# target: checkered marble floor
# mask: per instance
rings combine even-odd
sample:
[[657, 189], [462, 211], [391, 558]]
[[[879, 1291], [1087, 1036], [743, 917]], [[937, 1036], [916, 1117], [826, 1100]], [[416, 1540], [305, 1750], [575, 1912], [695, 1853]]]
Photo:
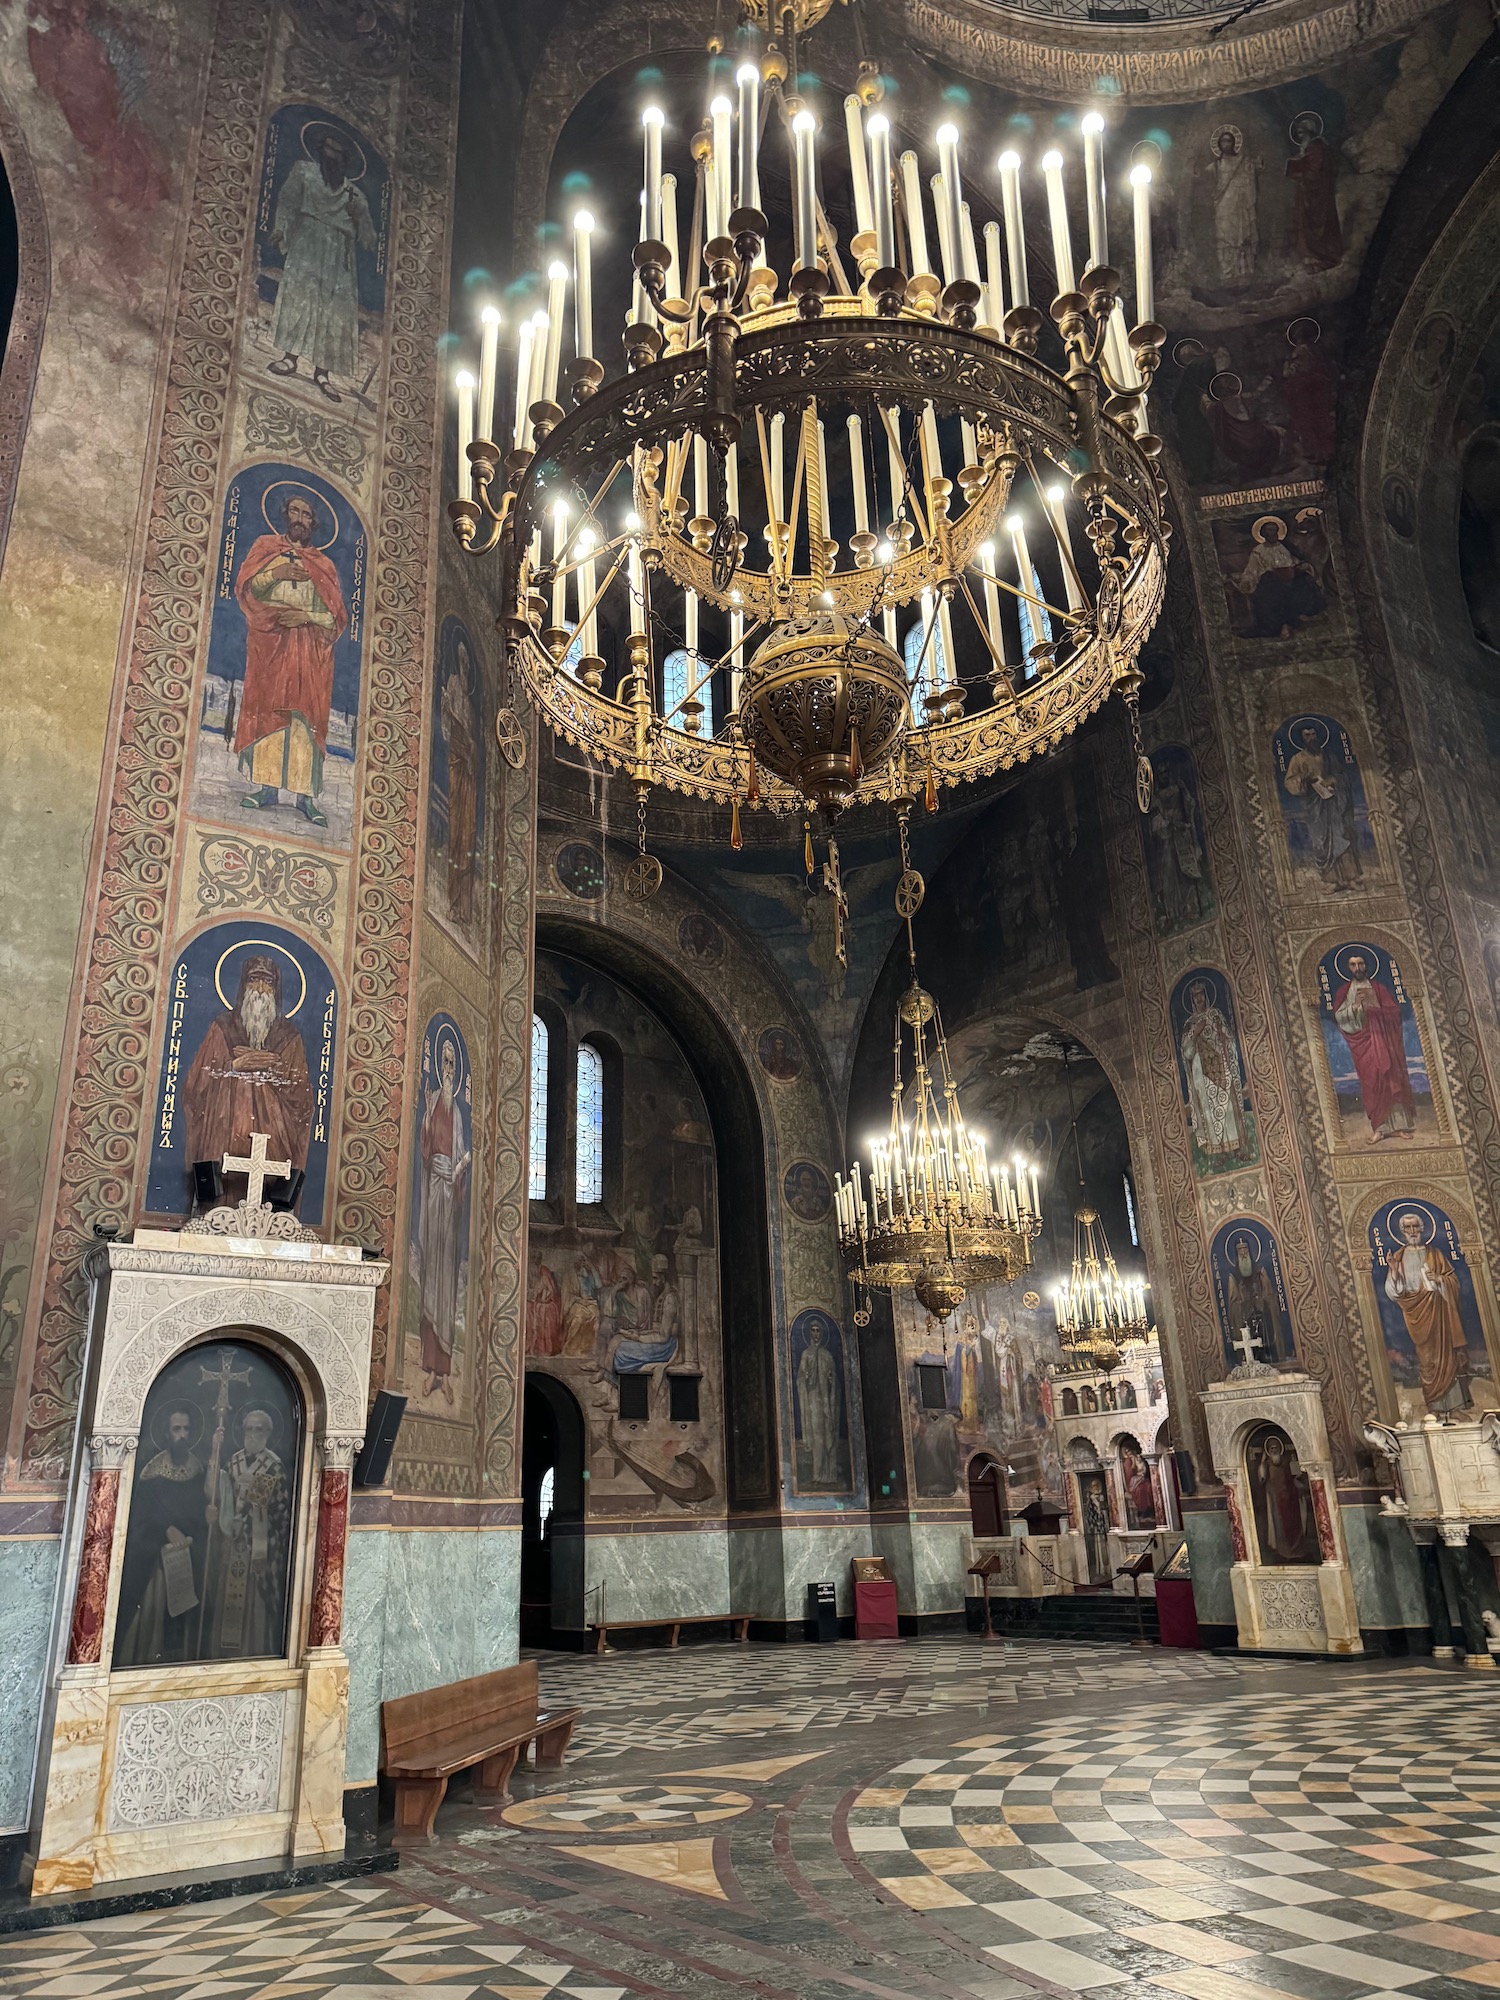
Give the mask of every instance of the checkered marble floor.
[[1205, 1653], [1132, 1650], [1026, 1640], [987, 1644], [957, 1633], [907, 1642], [858, 1646], [696, 1646], [678, 1650], [624, 1651], [602, 1658], [553, 1653], [538, 1655], [544, 1696], [552, 1705], [581, 1705], [585, 1712], [572, 1740], [571, 1757], [615, 1758], [630, 1752], [700, 1750], [708, 1739], [754, 1741], [774, 1734], [831, 1731], [942, 1714], [956, 1709], [1152, 1689], [1183, 1692], [1196, 1683], [1235, 1683], [1276, 1663], [1216, 1658]]
[[1117, 1987], [1200, 2000], [1386, 2000], [1450, 2000], [1500, 1985], [1500, 1720], [1493, 1694], [1390, 1674], [1295, 1701], [1238, 1695], [1193, 1715], [1138, 1708], [1091, 1727], [1071, 1723], [971, 1736], [944, 1754], [908, 1759], [851, 1798], [838, 1831], [852, 1869], [877, 1881], [882, 1894], [954, 1928], [1005, 1974], [1057, 1994]]
[[95, 1925], [67, 1927], [0, 1941], [0, 2000], [239, 2000], [280, 2000], [324, 1995], [327, 2000], [370, 2000], [419, 1990], [430, 2000], [541, 2000], [545, 1995], [571, 1996], [571, 2000], [622, 2000], [626, 1988], [538, 1954], [386, 1883], [352, 1882], [318, 1890], [145, 1912]]

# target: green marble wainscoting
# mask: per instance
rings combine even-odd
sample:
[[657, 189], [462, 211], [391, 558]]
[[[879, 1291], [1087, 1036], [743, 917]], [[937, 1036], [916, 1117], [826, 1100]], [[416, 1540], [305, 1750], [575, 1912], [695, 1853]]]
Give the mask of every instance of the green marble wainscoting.
[[383, 1527], [357, 1529], [350, 1535], [345, 1588], [344, 1644], [350, 1660], [350, 1703], [346, 1782], [358, 1786], [375, 1778], [379, 1756], [379, 1707], [383, 1700], [513, 1664], [518, 1657], [520, 1533], [518, 1527], [402, 1529]]
[[0, 1835], [26, 1828], [38, 1723], [45, 1681], [57, 1573], [61, 1542], [53, 1535], [0, 1539]]

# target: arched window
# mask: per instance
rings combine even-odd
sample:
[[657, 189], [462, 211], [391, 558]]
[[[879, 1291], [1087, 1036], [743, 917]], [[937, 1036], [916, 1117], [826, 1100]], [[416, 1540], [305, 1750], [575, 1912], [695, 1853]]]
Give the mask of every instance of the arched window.
[[[1017, 603], [1020, 622], [1023, 654], [1025, 660], [1024, 679], [1031, 679], [1039, 669], [1033, 656], [1033, 648], [1040, 644], [1051, 644], [1053, 637], [1050, 615], [1043, 604], [1028, 597], [1019, 597]], [[1037, 600], [1042, 597], [1041, 583], [1034, 564], [1029, 564], [1030, 575], [1021, 580], [1023, 585]]]
[[540, 1016], [533, 1013], [530, 1071], [530, 1108], [528, 1193], [531, 1200], [547, 1199], [549, 1080], [549, 1036], [546, 1024]]
[[678, 648], [667, 654], [662, 664], [663, 686], [663, 713], [673, 727], [683, 728], [683, 721], [680, 705], [686, 700], [689, 691], [692, 657], [686, 649]]
[[604, 1200], [604, 1059], [599, 1049], [586, 1041], [579, 1044], [577, 1059], [577, 1099], [575, 1199], [579, 1205], [597, 1205]]
[[[948, 667], [941, 624], [931, 592], [922, 592], [920, 619], [907, 633], [903, 642], [903, 652], [913, 706], [920, 718], [923, 714], [921, 703], [942, 684]], [[934, 627], [929, 643], [929, 627]]]

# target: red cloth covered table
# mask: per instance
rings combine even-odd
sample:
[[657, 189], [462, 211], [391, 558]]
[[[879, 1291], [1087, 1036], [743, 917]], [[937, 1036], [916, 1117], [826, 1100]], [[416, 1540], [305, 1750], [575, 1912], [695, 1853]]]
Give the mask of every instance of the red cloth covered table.
[[860, 1640], [893, 1639], [899, 1637], [896, 1583], [890, 1580], [856, 1581], [854, 1585], [856, 1638]]

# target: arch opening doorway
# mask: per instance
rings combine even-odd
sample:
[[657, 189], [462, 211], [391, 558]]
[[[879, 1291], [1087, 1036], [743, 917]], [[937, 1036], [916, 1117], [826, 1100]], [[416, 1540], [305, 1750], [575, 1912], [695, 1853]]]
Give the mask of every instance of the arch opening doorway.
[[994, 1457], [983, 1451], [970, 1458], [967, 1473], [972, 1532], [976, 1539], [992, 1539], [1005, 1535], [1004, 1485], [1000, 1465]]
[[582, 1646], [584, 1639], [585, 1518], [584, 1507], [585, 1427], [581, 1406], [564, 1383], [534, 1369], [524, 1378], [522, 1444], [521, 1644], [539, 1646]]

